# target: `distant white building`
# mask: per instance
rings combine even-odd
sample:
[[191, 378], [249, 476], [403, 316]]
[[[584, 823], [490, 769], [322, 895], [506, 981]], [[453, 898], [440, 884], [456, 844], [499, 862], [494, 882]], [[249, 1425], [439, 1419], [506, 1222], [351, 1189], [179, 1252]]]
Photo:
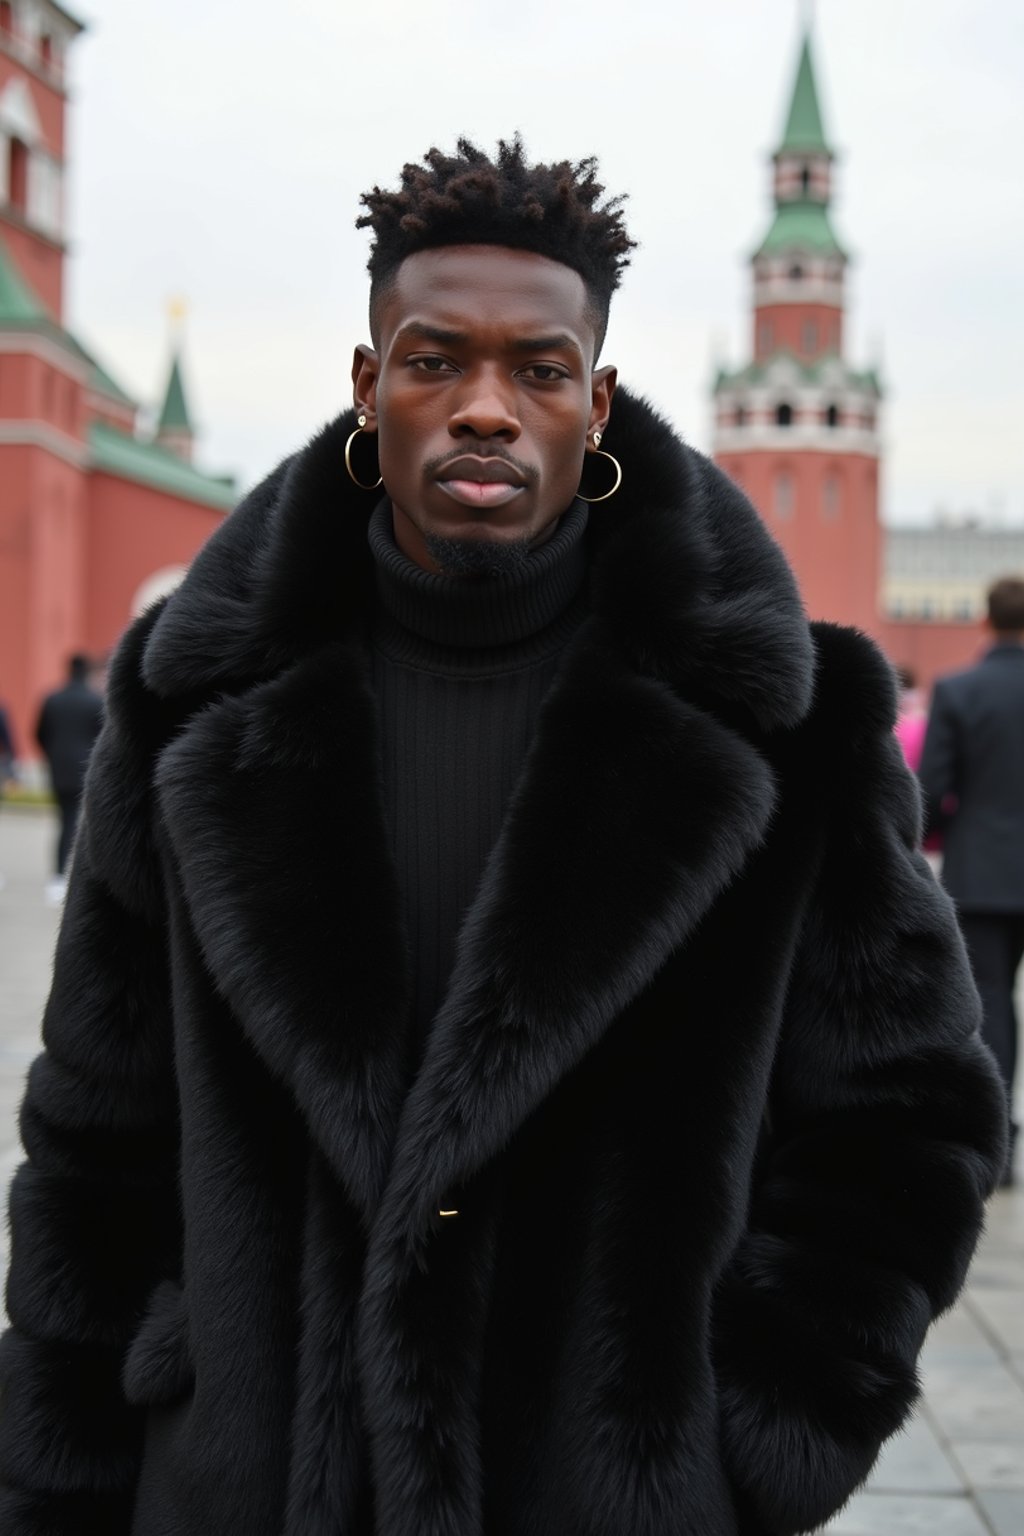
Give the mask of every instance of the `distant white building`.
[[1024, 575], [1024, 527], [998, 528], [969, 522], [956, 526], [892, 527], [885, 530], [883, 549], [883, 611], [887, 618], [897, 620], [917, 619], [972, 621], [985, 615], [985, 592], [994, 580], [1005, 575]]

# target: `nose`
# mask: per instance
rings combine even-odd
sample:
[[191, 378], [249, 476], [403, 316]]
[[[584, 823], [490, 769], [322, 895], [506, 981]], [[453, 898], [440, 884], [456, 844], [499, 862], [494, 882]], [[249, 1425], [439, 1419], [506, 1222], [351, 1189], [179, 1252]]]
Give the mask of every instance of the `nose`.
[[481, 439], [499, 438], [507, 442], [516, 441], [521, 430], [515, 401], [515, 387], [512, 379], [502, 378], [496, 370], [486, 369], [464, 374], [450, 414], [448, 430], [452, 437], [470, 436]]

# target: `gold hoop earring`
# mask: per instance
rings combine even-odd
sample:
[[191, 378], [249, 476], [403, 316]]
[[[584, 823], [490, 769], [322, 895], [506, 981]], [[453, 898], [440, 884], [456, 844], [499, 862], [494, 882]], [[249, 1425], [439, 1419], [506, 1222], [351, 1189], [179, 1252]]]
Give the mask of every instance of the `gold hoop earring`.
[[357, 417], [358, 425], [348, 438], [345, 445], [344, 454], [345, 466], [350, 478], [356, 486], [365, 491], [371, 491], [380, 487], [383, 483], [382, 475], [371, 485], [365, 484], [358, 479], [353, 470], [351, 460], [351, 449], [353, 441], [365, 430], [367, 419], [364, 414]]
[[595, 432], [593, 436], [594, 440], [594, 456], [604, 457], [613, 464], [615, 472], [615, 479], [610, 489], [601, 496], [591, 497], [584, 496], [578, 489], [576, 497], [591, 504], [603, 501], [613, 496], [617, 491], [622, 483], [623, 473], [620, 463], [613, 455], [599, 448], [601, 437], [600, 432]]

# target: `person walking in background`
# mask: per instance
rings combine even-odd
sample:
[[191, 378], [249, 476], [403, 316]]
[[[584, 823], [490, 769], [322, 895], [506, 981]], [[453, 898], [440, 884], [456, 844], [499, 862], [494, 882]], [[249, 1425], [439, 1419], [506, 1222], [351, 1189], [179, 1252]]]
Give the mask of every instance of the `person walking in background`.
[[7, 780], [12, 776], [15, 754], [13, 736], [6, 707], [0, 702], [0, 795]]
[[[1018, 1026], [1013, 994], [1016, 974], [1024, 952], [1024, 577], [1005, 577], [989, 589], [987, 627], [995, 642], [976, 666], [939, 680], [935, 686], [920, 770], [928, 829], [944, 830], [943, 881], [956, 904], [983, 1006], [983, 1035], [997, 1059], [1006, 1088], [1012, 1121]], [[1013, 1125], [1003, 1184], [1013, 1183], [1013, 1153], [1017, 1130]]]
[[898, 715], [895, 732], [908, 766], [915, 774], [920, 764], [927, 724], [928, 715], [916, 677], [912, 670], [904, 665], [895, 668], [898, 687]]
[[70, 658], [67, 685], [47, 695], [42, 705], [36, 729], [36, 739], [48, 762], [53, 792], [58, 804], [60, 823], [54, 876], [47, 885], [47, 896], [55, 903], [62, 901], [65, 893], [67, 865], [73, 843], [87, 767], [92, 748], [101, 728], [103, 716], [102, 699], [89, 683], [89, 659], [77, 653]]
[[[928, 721], [928, 711], [916, 675], [909, 667], [898, 665], [895, 669], [898, 688], [898, 711], [895, 733], [908, 768], [916, 775], [920, 767]], [[939, 869], [938, 856], [941, 851], [942, 841], [940, 833], [933, 829], [923, 839], [922, 846], [932, 868], [937, 874]]]

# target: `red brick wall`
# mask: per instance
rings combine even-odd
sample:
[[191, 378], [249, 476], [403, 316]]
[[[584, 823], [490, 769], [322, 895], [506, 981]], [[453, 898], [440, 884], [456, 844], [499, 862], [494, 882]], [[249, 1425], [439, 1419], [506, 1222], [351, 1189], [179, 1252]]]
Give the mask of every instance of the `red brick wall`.
[[[754, 311], [754, 354], [756, 361], [763, 362], [776, 351], [787, 351], [809, 362], [827, 352], [840, 352], [842, 343], [842, 311], [836, 306], [810, 303], [762, 305]], [[813, 322], [816, 335], [815, 345], [809, 349], [805, 346], [805, 322]]]
[[[875, 632], [880, 584], [881, 539], [877, 516], [877, 461], [865, 455], [829, 453], [801, 448], [790, 455], [769, 450], [748, 450], [720, 455], [718, 462], [752, 500], [793, 566], [810, 616], [854, 625]], [[778, 478], [781, 472], [790, 476], [792, 508], [787, 515], [778, 508]], [[826, 500], [826, 483], [832, 476], [838, 483], [838, 501], [833, 512]]]
[[85, 585], [85, 645], [97, 655], [112, 648], [132, 617], [132, 602], [142, 583], [159, 571], [171, 566], [186, 566], [223, 519], [223, 514], [213, 509], [201, 507], [164, 492], [98, 472], [89, 477], [89, 543]]
[[979, 622], [879, 620], [873, 632], [894, 665], [903, 665], [912, 669], [919, 687], [930, 689], [936, 677], [972, 665], [992, 642], [992, 638]]
[[86, 512], [83, 473], [73, 465], [37, 447], [0, 444], [0, 695], [10, 710], [21, 754], [34, 755], [32, 732], [42, 695], [64, 679], [67, 657], [83, 644], [82, 602]]

